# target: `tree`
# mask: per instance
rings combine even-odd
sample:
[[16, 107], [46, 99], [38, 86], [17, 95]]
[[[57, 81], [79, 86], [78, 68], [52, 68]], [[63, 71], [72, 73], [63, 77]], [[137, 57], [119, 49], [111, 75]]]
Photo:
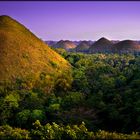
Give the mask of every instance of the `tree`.
[[6, 123], [8, 120], [9, 119], [13, 117], [14, 113], [15, 110], [19, 107], [19, 103], [18, 103], [20, 99], [19, 97], [20, 96], [15, 93], [14, 92], [10, 93], [9, 95], [7, 95], [2, 99], [1, 104], [0, 111], [1, 109], [0, 116], [1, 114], [0, 120], [2, 124]]
[[16, 119], [18, 124], [21, 126], [26, 126], [26, 124], [28, 124], [30, 120], [31, 111], [27, 109], [23, 110], [21, 112], [17, 113]]
[[32, 122], [37, 121], [35, 120], [40, 120], [41, 121], [46, 120], [46, 116], [44, 111], [42, 110], [41, 110], [36, 109], [32, 111], [31, 114], [31, 118]]

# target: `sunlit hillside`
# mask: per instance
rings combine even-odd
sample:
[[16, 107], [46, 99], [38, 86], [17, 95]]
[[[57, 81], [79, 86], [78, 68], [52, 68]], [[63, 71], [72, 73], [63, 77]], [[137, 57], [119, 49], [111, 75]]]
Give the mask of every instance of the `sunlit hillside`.
[[49, 76], [54, 78], [55, 76], [60, 75], [63, 73], [68, 73], [70, 69], [70, 64], [58, 54], [52, 50], [42, 41], [38, 38], [24, 26], [15, 20], [8, 16], [0, 16], [0, 66], [1, 72], [0, 81], [7, 80], [13, 81], [17, 78], [22, 78], [31, 77], [38, 78], [42, 73]]

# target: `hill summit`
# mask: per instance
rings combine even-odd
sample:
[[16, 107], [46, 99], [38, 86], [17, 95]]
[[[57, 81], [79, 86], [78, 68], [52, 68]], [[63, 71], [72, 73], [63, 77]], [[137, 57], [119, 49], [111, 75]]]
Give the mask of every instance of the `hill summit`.
[[127, 52], [140, 52], [140, 44], [139, 46], [138, 42], [130, 40], [124, 40], [122, 41], [121, 41], [113, 45], [112, 50], [114, 52], [118, 52], [116, 53], [120, 52], [118, 53], [122, 52], [120, 53]]
[[113, 44], [111, 41], [103, 37], [101, 38], [94, 43], [92, 43], [94, 44], [90, 47], [89, 52], [93, 53], [91, 52], [107, 52], [111, 50], [111, 47]]
[[55, 44], [54, 47], [57, 48], [62, 48], [66, 50], [68, 50], [76, 48], [76, 46], [72, 41], [66, 40], [61, 40]]
[[8, 16], [2, 15], [4, 16], [0, 16], [0, 68], [1, 72], [0, 77], [0, 81], [4, 81], [6, 80], [13, 81], [17, 78], [21, 78], [25, 79], [28, 77], [34, 77], [38, 79], [42, 73], [49, 76], [50, 77], [57, 77], [64, 73], [69, 73], [70, 67], [71, 67], [69, 63], [58, 54], [51, 49], [42, 41], [38, 38], [24, 26], [15, 20]]

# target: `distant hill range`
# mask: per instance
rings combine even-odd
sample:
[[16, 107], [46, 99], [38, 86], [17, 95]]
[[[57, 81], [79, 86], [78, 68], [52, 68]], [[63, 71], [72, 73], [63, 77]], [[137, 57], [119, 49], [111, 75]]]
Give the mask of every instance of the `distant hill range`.
[[72, 49], [76, 48], [76, 44], [74, 42], [67, 40], [63, 40], [65, 41], [61, 40], [59, 41], [55, 44], [52, 46], [55, 48], [62, 48], [68, 51]]
[[71, 68], [70, 64], [58, 54], [47, 46], [43, 41], [38, 38], [30, 31], [23, 25], [18, 22], [10, 17], [8, 16], [2, 15], [4, 16], [0, 16], [0, 72], [0, 82], [2, 81], [6, 81], [15, 82], [17, 78], [18, 79], [21, 79], [25, 81], [28, 81], [33, 78], [34, 81], [38, 80], [42, 75], [47, 78], [51, 81], [64, 73], [68, 73]]
[[[140, 52], [140, 41], [126, 40], [121, 41], [117, 40], [110, 40], [103, 37], [96, 41], [67, 41], [69, 40], [65, 41], [62, 40], [58, 42], [55, 42], [55, 45], [50, 45], [51, 47], [58, 48], [62, 48], [68, 51], [76, 52], [91, 53], [89, 54], [96, 53], [134, 53], [139, 54]], [[47, 40], [46, 43], [48, 43]]]

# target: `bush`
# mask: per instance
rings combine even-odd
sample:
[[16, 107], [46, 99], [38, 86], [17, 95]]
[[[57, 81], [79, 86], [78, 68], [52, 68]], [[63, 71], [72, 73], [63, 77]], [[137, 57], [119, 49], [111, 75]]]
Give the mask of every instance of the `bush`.
[[31, 139], [30, 134], [31, 133], [27, 130], [26, 130], [19, 128], [13, 128], [8, 125], [3, 125], [5, 126], [0, 126], [0, 139], [7, 139], [11, 140], [12, 139], [13, 140], [18, 139], [22, 140], [21, 139], [27, 140]]
[[99, 139], [139, 139], [140, 137], [140, 135], [139, 134], [134, 132], [131, 134], [125, 134], [113, 132], [109, 132], [102, 130], [100, 130], [96, 132], [90, 132], [86, 127], [84, 122], [82, 122], [79, 126], [77, 125], [69, 125], [65, 126], [59, 125], [54, 122], [52, 124], [48, 123], [44, 126], [42, 126], [38, 120], [34, 123], [35, 129], [32, 130], [31, 134], [33, 139], [66, 139]]

